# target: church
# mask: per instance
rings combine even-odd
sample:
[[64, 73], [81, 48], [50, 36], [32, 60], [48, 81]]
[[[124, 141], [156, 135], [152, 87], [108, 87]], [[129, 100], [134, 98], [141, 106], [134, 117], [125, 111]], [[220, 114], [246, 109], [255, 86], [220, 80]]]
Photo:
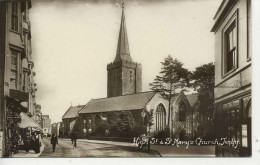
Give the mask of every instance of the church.
[[[197, 99], [197, 94], [185, 95], [184, 92], [180, 92], [173, 97], [171, 101], [171, 107], [170, 118], [168, 118], [168, 101], [161, 98], [160, 94], [153, 91], [142, 92], [142, 65], [133, 61], [130, 54], [129, 45], [126, 27], [126, 21], [124, 12], [124, 8], [122, 8], [122, 13], [120, 29], [116, 54], [114, 61], [107, 65], [107, 98], [91, 99], [86, 105], [74, 107], [70, 107], [63, 116], [63, 126], [66, 131], [63, 133], [68, 134], [72, 131], [77, 119], [77, 128], [82, 133], [87, 134], [95, 132], [97, 128], [101, 125], [102, 121], [106, 121], [108, 112], [115, 111], [127, 111], [132, 113], [135, 121], [135, 129], [139, 135], [150, 132], [152, 136], [161, 131], [165, 130], [167, 123], [170, 123], [170, 128], [174, 137], [190, 138], [193, 136], [193, 115], [192, 111]], [[148, 111], [153, 111], [153, 125], [150, 127], [144, 126], [142, 113], [145, 109]]]

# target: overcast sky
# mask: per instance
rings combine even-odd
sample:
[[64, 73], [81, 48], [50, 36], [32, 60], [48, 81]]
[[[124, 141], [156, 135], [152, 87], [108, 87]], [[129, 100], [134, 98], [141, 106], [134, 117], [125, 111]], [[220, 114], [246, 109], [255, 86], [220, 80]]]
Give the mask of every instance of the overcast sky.
[[[107, 64], [113, 61], [116, 54], [120, 22], [121, 18], [121, 6], [116, 0], [94, 3], [88, 1], [68, 2], [48, 1], [50, 2], [33, 1], [33, 6], [30, 12], [30, 17], [32, 28], [32, 36], [33, 56], [35, 63], [35, 67], [36, 75], [35, 80], [37, 84], [37, 101], [42, 107], [43, 114], [49, 114], [53, 122], [61, 121], [62, 116], [69, 107], [72, 101], [72, 105], [86, 104], [91, 98], [102, 98], [107, 96], [107, 72], [106, 68]], [[160, 62], [170, 54], [175, 58], [184, 63], [184, 67], [192, 71], [198, 66], [214, 61], [214, 34], [210, 32], [213, 22], [213, 17], [222, 0], [191, 0], [181, 1], [177, 0], [156, 2], [150, 2], [146, 1], [125, 1], [125, 13], [130, 52], [133, 61], [142, 64], [143, 80], [143, 91], [149, 90], [149, 84], [155, 77], [159, 73], [161, 66]]]

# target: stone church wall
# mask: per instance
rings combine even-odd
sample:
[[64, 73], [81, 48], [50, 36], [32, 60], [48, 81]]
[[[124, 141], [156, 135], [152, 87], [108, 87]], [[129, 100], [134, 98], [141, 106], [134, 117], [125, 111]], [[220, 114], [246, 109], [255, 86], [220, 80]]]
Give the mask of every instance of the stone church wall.
[[[101, 127], [102, 122], [96, 120], [99, 119], [103, 120], [106, 118], [107, 114], [107, 112], [103, 112], [101, 113], [96, 113], [80, 114], [79, 118], [78, 119], [80, 124], [79, 125], [79, 129], [82, 135], [83, 133], [83, 129], [86, 128], [87, 132], [87, 136], [89, 136], [89, 133], [88, 131], [91, 127], [92, 132], [92, 136], [101, 136], [105, 137], [105, 135], [96, 135], [96, 130], [100, 125]], [[143, 124], [143, 119], [141, 115], [142, 110], [130, 110], [131, 114], [132, 113], [135, 123], [134, 131], [132, 137], [139, 136], [144, 133], [146, 128], [145, 127]], [[84, 123], [84, 118], [86, 121], [85, 125]], [[91, 121], [91, 122], [88, 121], [92, 120]]]
[[[178, 97], [172, 105], [173, 109], [172, 114], [172, 118], [173, 138], [180, 138], [181, 131], [182, 132], [184, 132], [185, 139], [190, 139], [192, 136], [192, 110], [188, 101], [184, 93], [180, 93], [179, 97]], [[186, 118], [185, 122], [180, 122], [179, 119], [179, 112], [180, 106], [183, 102], [184, 103], [186, 107]], [[181, 140], [183, 140], [182, 138]]]
[[140, 92], [142, 92], [142, 69], [141, 64], [138, 64], [134, 62], [121, 61], [108, 64], [107, 67], [108, 74], [107, 81], [107, 96], [109, 97], [118, 96]]

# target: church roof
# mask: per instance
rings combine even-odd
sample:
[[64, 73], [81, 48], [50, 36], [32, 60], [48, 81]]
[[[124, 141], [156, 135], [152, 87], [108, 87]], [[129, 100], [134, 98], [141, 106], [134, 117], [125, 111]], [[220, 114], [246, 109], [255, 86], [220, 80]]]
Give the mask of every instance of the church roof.
[[123, 8], [122, 11], [121, 23], [119, 35], [118, 42], [117, 51], [116, 55], [115, 62], [120, 61], [130, 61], [128, 62], [132, 61], [131, 58], [129, 49], [129, 45], [128, 40], [126, 26], [125, 19], [124, 8], [122, 7]]
[[155, 94], [155, 92], [141, 92], [143, 93], [139, 93], [133, 94], [120, 96], [114, 97], [104, 98], [98, 99], [94, 99], [90, 100], [84, 108], [79, 112], [80, 114], [89, 113], [105, 112], [112, 111], [132, 110], [136, 110], [143, 109], [145, 106], [152, 98]]
[[186, 95], [186, 97], [191, 106], [192, 108], [197, 101], [198, 99], [198, 93], [194, 93], [196, 94], [192, 94]]
[[80, 105], [78, 106], [71, 106], [65, 113], [62, 117], [63, 119], [70, 118], [75, 118], [79, 116], [79, 112], [84, 106], [85, 105]]

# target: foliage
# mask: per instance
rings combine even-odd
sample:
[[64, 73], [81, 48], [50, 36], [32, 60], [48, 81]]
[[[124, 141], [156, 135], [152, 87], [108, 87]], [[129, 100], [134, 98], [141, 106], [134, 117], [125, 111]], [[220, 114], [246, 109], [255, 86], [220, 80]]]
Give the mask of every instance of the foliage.
[[214, 106], [214, 95], [215, 71], [215, 67], [213, 63], [209, 63], [196, 68], [196, 69], [192, 74], [191, 78], [194, 82], [193, 85], [194, 89], [198, 91], [198, 101], [195, 109], [198, 113], [198, 115], [195, 119], [197, 120], [198, 124], [197, 133], [198, 135], [203, 137], [212, 136], [213, 126]]
[[[160, 75], [156, 76], [156, 77], [153, 82], [148, 85], [150, 85], [152, 90], [160, 93], [161, 97], [169, 102], [169, 108], [168, 106], [169, 113], [167, 114], [170, 114], [170, 110], [171, 100], [175, 95], [175, 90], [178, 89], [184, 89], [182, 88], [189, 85], [189, 81], [190, 73], [187, 69], [183, 68], [183, 63], [182, 63], [176, 59], [173, 59], [170, 55], [164, 59], [164, 62], [161, 62], [162, 66], [161, 70]], [[168, 120], [168, 125], [169, 125], [170, 120]], [[168, 115], [168, 119], [170, 118], [170, 115]]]
[[149, 133], [150, 133], [150, 129], [153, 124], [154, 126], [154, 121], [153, 117], [154, 119], [153, 113], [154, 115], [153, 110], [152, 108], [150, 111], [149, 111], [145, 109], [145, 113], [146, 113], [144, 120], [144, 124], [147, 126], [148, 126]]
[[135, 123], [132, 113], [128, 111], [122, 111], [118, 112], [112, 111], [107, 113], [107, 120], [105, 124], [104, 123], [105, 128], [109, 130], [110, 134], [110, 135], [115, 136], [126, 136], [130, 135], [133, 130]]
[[167, 137], [168, 139], [168, 132], [164, 130], [160, 131], [156, 133], [155, 132], [154, 138], [157, 139], [164, 139], [164, 141]]
[[215, 75], [215, 67], [213, 63], [209, 63], [196, 68], [196, 70], [192, 73], [191, 78], [193, 81], [194, 79], [193, 87], [199, 91], [214, 91]]
[[93, 135], [96, 136], [105, 136], [106, 134], [105, 135], [106, 130], [106, 126], [104, 125], [106, 125], [106, 121], [104, 121], [102, 120], [100, 124], [100, 125], [97, 126], [95, 132], [93, 132]]

